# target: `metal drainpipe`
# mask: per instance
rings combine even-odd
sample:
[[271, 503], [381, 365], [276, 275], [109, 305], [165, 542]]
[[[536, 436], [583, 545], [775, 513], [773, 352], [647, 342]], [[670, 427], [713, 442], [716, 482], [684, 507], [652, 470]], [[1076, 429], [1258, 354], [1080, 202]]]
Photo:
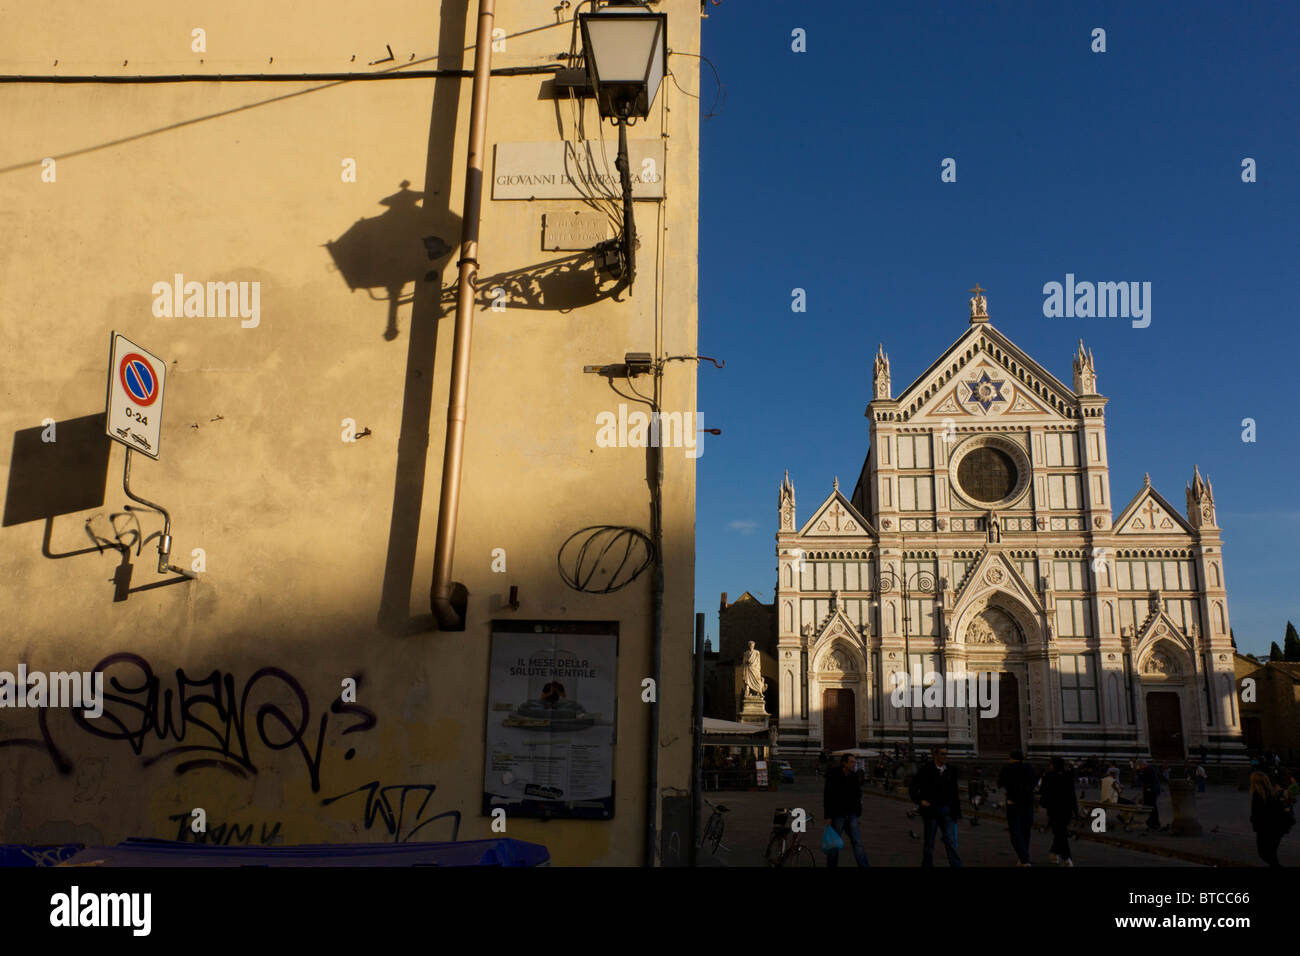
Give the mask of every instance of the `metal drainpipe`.
[[447, 630], [463, 630], [464, 620], [451, 603], [451, 574], [458, 517], [466, 417], [467, 413], [474, 293], [478, 264], [477, 258], [481, 208], [491, 54], [491, 39], [494, 17], [494, 0], [480, 0], [479, 6], [461, 241], [451, 377], [431, 599], [432, 609], [438, 627]]
[[[662, 448], [655, 444], [650, 450], [654, 456], [652, 504], [653, 542], [655, 557], [652, 591], [652, 674], [655, 692], [651, 704], [647, 764], [647, 792], [645, 866], [655, 867], [658, 845], [658, 831], [659, 785], [658, 778], [660, 723], [660, 710], [659, 699], [662, 692], [662, 656], [664, 592], [665, 588], [662, 531], [662, 494], [664, 474]], [[656, 381], [654, 412], [659, 413], [661, 382]], [[656, 371], [656, 378], [660, 379], [661, 371]]]

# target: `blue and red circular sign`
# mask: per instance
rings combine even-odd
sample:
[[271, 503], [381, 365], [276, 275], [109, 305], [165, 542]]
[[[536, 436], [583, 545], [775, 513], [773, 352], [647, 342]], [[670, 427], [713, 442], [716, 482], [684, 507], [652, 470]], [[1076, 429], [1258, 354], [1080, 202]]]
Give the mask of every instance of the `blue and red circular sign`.
[[137, 353], [128, 353], [121, 361], [119, 367], [119, 376], [121, 383], [127, 394], [135, 404], [142, 406], [150, 406], [158, 398], [158, 379], [149, 361], [143, 356]]

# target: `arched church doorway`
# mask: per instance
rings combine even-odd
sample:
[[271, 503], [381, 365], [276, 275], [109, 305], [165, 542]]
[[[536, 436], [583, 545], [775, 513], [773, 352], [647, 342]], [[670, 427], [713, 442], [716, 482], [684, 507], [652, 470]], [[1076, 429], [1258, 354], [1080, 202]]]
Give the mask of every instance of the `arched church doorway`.
[[976, 713], [978, 751], [981, 757], [992, 755], [1006, 755], [1013, 751], [1022, 749], [1018, 683], [1015, 675], [1009, 672], [999, 672], [998, 677], [998, 707], [997, 716], [986, 717]]
[[855, 696], [853, 690], [844, 688], [830, 688], [823, 691], [823, 749], [829, 752], [856, 747]]
[[1158, 760], [1183, 760], [1185, 756], [1180, 700], [1178, 693], [1170, 691], [1153, 691], [1146, 694], [1149, 744], [1152, 758]]

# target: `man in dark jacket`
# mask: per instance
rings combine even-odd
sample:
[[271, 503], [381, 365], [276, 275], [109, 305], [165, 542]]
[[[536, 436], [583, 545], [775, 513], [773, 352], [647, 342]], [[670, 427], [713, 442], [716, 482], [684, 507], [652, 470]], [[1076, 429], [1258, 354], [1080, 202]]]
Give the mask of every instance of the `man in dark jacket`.
[[910, 790], [911, 797], [918, 804], [924, 824], [923, 867], [934, 866], [933, 854], [936, 831], [941, 835], [950, 867], [962, 867], [957, 851], [957, 822], [961, 817], [959, 789], [956, 768], [946, 764], [946, 748], [934, 747], [932, 751], [932, 761], [921, 768], [913, 779]]
[[1010, 753], [1010, 762], [1000, 770], [997, 785], [1006, 792], [1006, 810], [1011, 842], [1017, 856], [1019, 866], [1029, 866], [1029, 841], [1034, 815], [1033, 793], [1037, 780], [1037, 774], [1029, 764], [1025, 763], [1023, 752], [1017, 750]]
[[1050, 770], [1043, 777], [1040, 802], [1047, 812], [1048, 820], [1053, 833], [1053, 841], [1049, 854], [1051, 862], [1073, 867], [1068, 839], [1068, 826], [1077, 813], [1078, 805], [1073, 774], [1066, 769], [1063, 758], [1053, 756], [1050, 761]]
[[[861, 787], [856, 771], [856, 757], [851, 754], [843, 754], [838, 765], [831, 766], [826, 773], [824, 792], [824, 809], [825, 819], [846, 843], [851, 844], [858, 866], [865, 867], [870, 865], [861, 841], [858, 822], [862, 812]], [[838, 865], [838, 850], [827, 851], [827, 866], [833, 867]]]
[[1139, 780], [1141, 785], [1142, 799], [1143, 804], [1152, 807], [1152, 811], [1147, 821], [1147, 827], [1151, 830], [1158, 830], [1161, 826], [1159, 818], [1158, 805], [1161, 777], [1160, 771], [1152, 764], [1143, 760], [1139, 762]]

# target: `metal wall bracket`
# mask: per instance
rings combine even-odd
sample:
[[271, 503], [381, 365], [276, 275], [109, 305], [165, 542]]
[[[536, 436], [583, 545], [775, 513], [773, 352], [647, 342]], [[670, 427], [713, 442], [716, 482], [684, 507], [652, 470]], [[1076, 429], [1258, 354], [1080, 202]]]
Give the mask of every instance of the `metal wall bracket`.
[[565, 68], [557, 71], [554, 76], [553, 85], [557, 93], [567, 93], [571, 92], [580, 97], [592, 97], [593, 93], [588, 74], [586, 70], [581, 68]]
[[172, 537], [170, 533], [170, 516], [168, 511], [161, 506], [133, 493], [129, 484], [132, 456], [132, 449], [127, 446], [124, 468], [123, 485], [125, 494], [131, 499], [162, 515], [164, 519], [164, 526], [158, 547], [159, 554], [158, 573], [163, 574], [172, 572], [192, 580], [197, 578], [197, 573], [170, 564], [170, 556], [172, 545]]

